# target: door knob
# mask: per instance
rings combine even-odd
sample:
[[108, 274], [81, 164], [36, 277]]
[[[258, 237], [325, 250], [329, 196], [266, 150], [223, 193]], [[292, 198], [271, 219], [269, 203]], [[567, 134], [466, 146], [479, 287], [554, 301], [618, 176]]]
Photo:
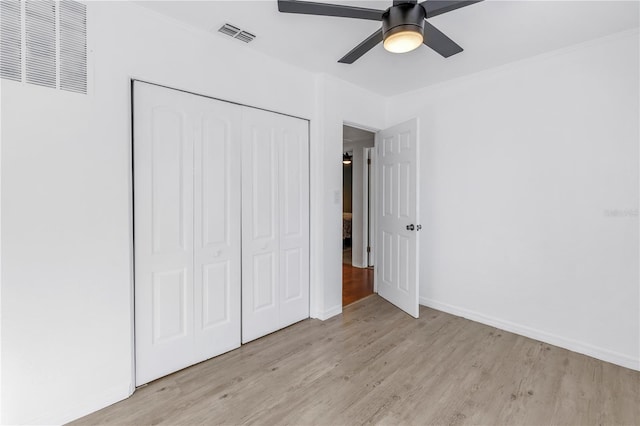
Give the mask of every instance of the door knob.
[[417, 231], [419, 231], [423, 228], [422, 227], [421, 225], [417, 225], [416, 228]]
[[408, 226], [407, 224], [406, 229], [411, 231], [415, 229], [414, 225], [412, 224], [409, 225]]

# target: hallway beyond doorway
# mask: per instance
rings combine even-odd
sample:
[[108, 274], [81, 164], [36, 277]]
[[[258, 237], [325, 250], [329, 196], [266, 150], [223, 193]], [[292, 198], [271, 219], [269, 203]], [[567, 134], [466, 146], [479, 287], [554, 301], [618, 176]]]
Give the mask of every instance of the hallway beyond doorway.
[[374, 272], [373, 268], [358, 268], [354, 267], [349, 264], [343, 263], [343, 280], [342, 303], [343, 307], [373, 294], [373, 276]]

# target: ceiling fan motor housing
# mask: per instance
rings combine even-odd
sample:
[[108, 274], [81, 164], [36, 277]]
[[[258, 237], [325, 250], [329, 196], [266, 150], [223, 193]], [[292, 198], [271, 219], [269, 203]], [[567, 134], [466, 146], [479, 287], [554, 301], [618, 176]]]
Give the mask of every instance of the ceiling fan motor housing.
[[396, 33], [404, 31], [418, 31], [423, 35], [424, 29], [424, 21], [426, 17], [426, 13], [423, 7], [420, 4], [406, 3], [395, 5], [386, 10], [382, 18], [382, 27], [384, 39]]

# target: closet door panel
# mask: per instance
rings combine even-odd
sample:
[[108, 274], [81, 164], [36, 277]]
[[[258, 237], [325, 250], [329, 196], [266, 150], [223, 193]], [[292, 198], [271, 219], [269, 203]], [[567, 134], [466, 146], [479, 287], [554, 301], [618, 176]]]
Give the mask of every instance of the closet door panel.
[[190, 137], [186, 114], [163, 105], [154, 107], [151, 111], [151, 131], [149, 145], [151, 152], [151, 174], [150, 179], [151, 192], [152, 237], [153, 255], [171, 255], [189, 252], [191, 239], [187, 235], [191, 230], [191, 224], [185, 213], [191, 208], [187, 205], [192, 201], [192, 195], [189, 183], [185, 182], [185, 178], [191, 171], [191, 166], [188, 162], [188, 155], [191, 148], [189, 138]]
[[277, 219], [278, 201], [278, 147], [277, 134], [272, 128], [270, 119], [272, 114], [257, 110], [245, 108], [243, 112], [242, 223], [243, 280], [242, 303], [242, 341], [246, 342], [279, 329], [278, 297], [279, 281], [279, 223]]
[[276, 242], [277, 234], [277, 227], [276, 214], [278, 194], [277, 179], [277, 146], [276, 135], [267, 127], [262, 127], [258, 124], [252, 126], [249, 132], [250, 143], [249, 148], [250, 159], [246, 173], [251, 176], [251, 201], [253, 209], [249, 212], [252, 218], [252, 235], [254, 241], [269, 242]]
[[251, 277], [252, 285], [249, 292], [253, 293], [253, 297], [251, 309], [255, 314], [262, 315], [267, 313], [277, 307], [277, 300], [276, 296], [277, 280], [276, 253], [271, 252], [265, 253], [256, 253], [253, 257], [253, 263], [251, 266], [253, 273]]
[[280, 207], [280, 273], [281, 277], [280, 296], [280, 328], [309, 317], [309, 194], [308, 125], [306, 121], [284, 116], [279, 117], [281, 132], [281, 151], [279, 169]]
[[201, 97], [195, 101], [199, 112], [194, 145], [194, 212], [195, 230], [194, 283], [195, 311], [194, 315], [195, 353], [199, 361], [224, 353], [240, 345], [241, 321], [240, 315], [241, 271], [241, 223], [240, 212], [241, 170], [240, 166], [241, 110], [238, 106]]
[[191, 177], [193, 173], [193, 127], [187, 108], [182, 99], [160, 91], [155, 86], [135, 84], [135, 111], [134, 142], [135, 274], [136, 381], [139, 385], [192, 364], [192, 351], [183, 349], [193, 347], [193, 217], [192, 213], [193, 197], [193, 183]]
[[205, 331], [212, 328], [229, 323], [231, 320], [232, 313], [230, 305], [231, 301], [230, 295], [233, 291], [230, 269], [231, 269], [230, 261], [221, 261], [207, 264], [202, 266], [202, 280], [201, 291], [202, 311], [201, 330]]
[[302, 120], [245, 107], [243, 111], [243, 307], [242, 338], [244, 343], [306, 318], [309, 314], [309, 232], [308, 123]]
[[240, 249], [240, 147], [240, 127], [241, 111], [238, 106], [149, 84], [136, 82], [134, 88], [134, 213], [136, 384], [140, 385], [239, 346], [240, 342]]

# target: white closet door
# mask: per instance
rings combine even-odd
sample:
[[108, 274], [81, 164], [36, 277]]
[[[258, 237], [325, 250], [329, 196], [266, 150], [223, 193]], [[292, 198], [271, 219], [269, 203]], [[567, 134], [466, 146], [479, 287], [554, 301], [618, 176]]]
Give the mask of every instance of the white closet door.
[[242, 303], [242, 341], [247, 342], [309, 317], [309, 196], [308, 123], [303, 120], [244, 107], [243, 114], [242, 233], [243, 282]]
[[279, 199], [280, 247], [279, 269], [280, 273], [279, 289], [280, 315], [280, 329], [309, 317], [309, 153], [309, 134], [307, 121], [284, 116], [279, 116], [281, 134], [278, 170]]
[[136, 384], [140, 385], [239, 346], [240, 342], [240, 170], [232, 165], [240, 162], [239, 133], [241, 111], [237, 106], [153, 85], [136, 82], [134, 88], [134, 205], [135, 295]]
[[231, 104], [197, 96], [198, 108], [194, 153], [194, 231], [194, 300], [196, 305], [194, 314], [195, 354], [198, 362], [239, 347], [241, 336], [241, 200], [241, 107]]

